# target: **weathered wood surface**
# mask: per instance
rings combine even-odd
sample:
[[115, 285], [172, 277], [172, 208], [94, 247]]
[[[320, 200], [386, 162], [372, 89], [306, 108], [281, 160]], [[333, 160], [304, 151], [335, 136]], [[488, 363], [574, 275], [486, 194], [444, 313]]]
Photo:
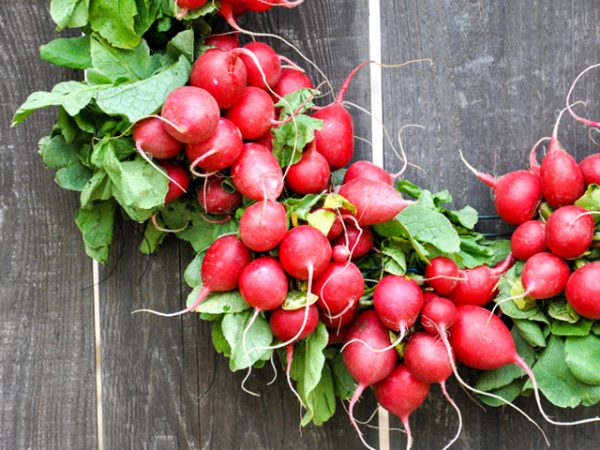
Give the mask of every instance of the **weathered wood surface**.
[[39, 60], [38, 46], [56, 35], [44, 1], [10, 2], [2, 1], [0, 5], [0, 151], [1, 158], [0, 191], [0, 449], [93, 448], [96, 444], [96, 408], [94, 380], [93, 320], [91, 294], [91, 264], [85, 255], [73, 218], [78, 201], [77, 196], [60, 190], [53, 182], [53, 174], [45, 169], [37, 153], [37, 140], [48, 133], [54, 121], [54, 112], [43, 112], [18, 129], [9, 129], [10, 117], [30, 91], [45, 89], [62, 80], [72, 78], [73, 74], [50, 66]]
[[[493, 212], [489, 191], [468, 174], [458, 157], [459, 147], [476, 166], [497, 174], [525, 165], [528, 148], [540, 137], [548, 135], [569, 84], [579, 70], [598, 59], [600, 7], [585, 0], [523, 2], [411, 1], [381, 0], [383, 61], [396, 62], [431, 56], [435, 65], [422, 64], [384, 72], [385, 123], [394, 134], [406, 123], [424, 124], [428, 130], [406, 129], [403, 140], [411, 161], [427, 171], [427, 175], [411, 168], [406, 176], [433, 189], [449, 188], [458, 206], [469, 203], [486, 212]], [[72, 219], [78, 198], [57, 188], [34, 151], [37, 140], [49, 131], [53, 113], [41, 113], [16, 131], [6, 128], [13, 111], [31, 90], [48, 88], [71, 75], [38, 61], [37, 47], [54, 36], [45, 1], [0, 3], [0, 43], [2, 75], [0, 86], [2, 170], [0, 206], [1, 246], [0, 449], [96, 447], [93, 327], [90, 262], [86, 258]], [[225, 360], [212, 349], [209, 326], [192, 316], [169, 320], [129, 313], [140, 306], [174, 311], [182, 306], [188, 291], [180, 274], [192, 255], [187, 246], [171, 239], [157, 256], [148, 259], [136, 252], [142, 231], [123, 222], [108, 266], [101, 271], [102, 368], [105, 448], [192, 449], [362, 449], [341, 408], [336, 418], [323, 427], [298, 431], [298, 409], [281, 376], [276, 385], [265, 387], [272, 375], [269, 369], [254, 372], [248, 386], [264, 395], [259, 399], [244, 394], [239, 387], [243, 374], [230, 374]], [[292, 41], [324, 70], [338, 88], [349, 69], [369, 57], [368, 0], [309, 0], [299, 9], [244, 18], [243, 24], [250, 29], [277, 30]], [[481, 411], [451, 382], [451, 391], [464, 411], [465, 431], [456, 448], [515, 449], [543, 448], [540, 437], [530, 425], [510, 409]], [[456, 427], [454, 412], [444, 403], [437, 387], [412, 420], [416, 449], [440, 448]], [[555, 449], [597, 449], [600, 427], [592, 425], [569, 429], [544, 426]], [[583, 128], [566, 119], [560, 135], [564, 145], [580, 157], [594, 150]], [[600, 102], [594, 102], [600, 81], [593, 74], [581, 83], [576, 98], [589, 101], [586, 113], [600, 118]], [[347, 100], [369, 107], [369, 79], [367, 71], [356, 77]], [[370, 138], [370, 118], [356, 111], [357, 136]], [[548, 409], [559, 418], [575, 418], [597, 414], [599, 408], [566, 412]], [[360, 406], [359, 415], [365, 418], [375, 406], [370, 393]], [[386, 168], [397, 169], [401, 164], [386, 147]], [[518, 400], [518, 404], [538, 418], [532, 400]], [[359, 157], [370, 158], [369, 145], [358, 142]], [[393, 448], [403, 447], [403, 435], [392, 433]], [[367, 440], [376, 445], [377, 433], [365, 428]]]

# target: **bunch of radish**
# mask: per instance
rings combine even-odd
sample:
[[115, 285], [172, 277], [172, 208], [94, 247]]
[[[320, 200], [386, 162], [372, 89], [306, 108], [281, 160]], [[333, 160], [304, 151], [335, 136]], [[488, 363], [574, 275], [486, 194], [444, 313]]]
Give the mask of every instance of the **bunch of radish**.
[[[239, 28], [237, 21], [237, 17], [247, 12], [264, 12], [276, 7], [292, 8], [301, 5], [304, 0], [297, 0], [293, 1], [285, 0], [221, 0], [218, 12], [233, 28]], [[185, 17], [188, 12], [201, 8], [211, 3], [211, 0], [175, 0], [180, 10], [178, 16]]]

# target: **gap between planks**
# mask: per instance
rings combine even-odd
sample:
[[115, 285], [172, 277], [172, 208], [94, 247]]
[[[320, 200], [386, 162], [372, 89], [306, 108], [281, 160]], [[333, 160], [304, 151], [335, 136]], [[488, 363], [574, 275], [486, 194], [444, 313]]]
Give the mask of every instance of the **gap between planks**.
[[99, 266], [98, 262], [92, 259], [92, 268], [94, 324], [95, 359], [96, 387], [96, 403], [97, 409], [96, 413], [97, 423], [97, 446], [98, 450], [104, 450], [103, 429], [102, 386], [102, 366], [101, 343], [100, 305]]
[[[377, 64], [370, 64], [370, 73], [371, 109], [372, 153], [372, 159], [373, 163], [380, 167], [384, 167], [384, 154], [383, 111], [382, 67]], [[381, 34], [381, 23], [380, 0], [369, 0], [369, 60], [382, 63]], [[378, 410], [378, 432], [379, 450], [390, 450], [389, 413], [379, 405]], [[381, 120], [380, 124], [377, 119]]]

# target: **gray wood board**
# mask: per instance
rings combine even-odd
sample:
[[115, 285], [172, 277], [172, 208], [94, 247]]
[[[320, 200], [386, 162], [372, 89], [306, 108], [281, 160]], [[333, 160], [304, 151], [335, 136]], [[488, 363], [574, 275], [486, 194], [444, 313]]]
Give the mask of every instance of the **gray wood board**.
[[96, 414], [91, 276], [91, 261], [86, 257], [73, 219], [78, 200], [76, 194], [63, 191], [53, 182], [53, 173], [45, 169], [37, 151], [37, 140], [49, 133], [54, 119], [54, 111], [38, 113], [19, 128], [9, 129], [10, 120], [14, 112], [31, 91], [51, 88], [56, 82], [73, 78], [73, 73], [52, 67], [39, 59], [38, 46], [56, 37], [45, 1], [0, 2], [0, 148], [2, 159], [0, 182], [0, 263], [2, 267], [0, 283], [0, 449], [53, 448], [94, 448], [96, 444]]
[[[385, 122], [396, 133], [402, 125], [414, 123], [425, 125], [427, 130], [407, 129], [404, 134], [404, 142], [410, 161], [426, 171], [409, 168], [405, 177], [433, 190], [449, 189], [458, 208], [470, 203], [483, 213], [494, 213], [490, 190], [476, 179], [460, 161], [458, 150], [462, 148], [468, 160], [477, 168], [495, 175], [527, 167], [529, 150], [538, 139], [551, 134], [558, 110], [564, 108], [566, 93], [577, 74], [587, 66], [600, 60], [597, 43], [600, 36], [598, 4], [584, 0], [537, 2], [505, 1], [410, 1], [382, 0], [383, 59], [390, 64], [427, 56], [434, 60], [433, 66], [421, 64], [384, 72]], [[456, 448], [515, 449], [544, 448], [543, 441], [531, 424], [509, 408], [479, 410], [452, 381], [450, 390], [463, 410], [465, 429]], [[438, 388], [433, 388], [429, 399], [412, 419], [416, 449], [440, 448], [455, 433], [456, 421], [455, 412], [444, 400]], [[593, 425], [567, 428], [542, 425], [554, 448], [597, 449], [600, 425]], [[578, 160], [598, 150], [588, 138], [588, 130], [566, 115], [558, 132], [561, 142]], [[596, 95], [600, 87], [598, 72], [592, 72], [579, 83], [574, 99], [588, 101], [587, 107], [578, 107], [587, 117], [600, 119], [600, 103]], [[600, 414], [600, 408], [580, 408], [573, 411], [547, 407], [549, 413], [559, 420], [575, 420]], [[539, 422], [543, 422], [532, 399], [521, 399], [516, 402]], [[387, 148], [386, 167], [392, 169], [400, 168], [400, 163]], [[507, 225], [487, 223], [484, 228], [511, 231]], [[393, 442], [397, 447], [404, 438], [397, 434]]]

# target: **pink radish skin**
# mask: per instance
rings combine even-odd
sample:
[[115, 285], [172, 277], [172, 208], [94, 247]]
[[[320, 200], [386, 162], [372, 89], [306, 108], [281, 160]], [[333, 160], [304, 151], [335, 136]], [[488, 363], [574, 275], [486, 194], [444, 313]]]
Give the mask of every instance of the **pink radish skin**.
[[292, 229], [286, 235], [280, 246], [279, 255], [280, 261], [286, 272], [295, 278], [302, 280], [308, 280], [312, 277], [318, 277], [325, 272], [331, 260], [332, 252], [331, 245], [324, 235], [318, 230], [309, 226], [304, 225]]
[[430, 385], [418, 380], [409, 370], [404, 364], [399, 364], [388, 377], [374, 386], [374, 391], [378, 402], [387, 410], [399, 418], [403, 424], [407, 435], [407, 449], [412, 448], [412, 435], [409, 423], [409, 417], [426, 399], [429, 393]]
[[248, 143], [243, 146], [242, 152], [231, 168], [231, 173], [233, 182], [237, 190], [243, 195], [253, 200], [259, 201], [264, 199], [275, 200], [280, 196], [283, 190], [283, 176], [281, 168], [274, 155], [266, 148], [258, 144], [252, 143]]
[[368, 161], [357, 161], [349, 166], [343, 180], [344, 184], [358, 178], [365, 178], [381, 182], [387, 184], [393, 184], [393, 177], [388, 172], [376, 165]]
[[236, 34], [218, 35], [211, 35], [205, 39], [205, 45], [209, 46], [213, 46], [220, 50], [225, 51], [229, 51], [239, 47], [239, 39], [237, 33]]
[[330, 241], [334, 240], [340, 236], [344, 231], [344, 225], [342, 222], [342, 220], [339, 215], [337, 215], [335, 220], [332, 225], [327, 235], [327, 237]]
[[568, 259], [577, 258], [589, 249], [593, 241], [594, 231], [594, 220], [587, 210], [578, 206], [565, 206], [556, 210], [549, 218], [546, 224], [546, 244], [552, 253], [562, 258]]
[[273, 101], [269, 95], [264, 90], [250, 86], [245, 89], [239, 102], [234, 105], [227, 111], [225, 116], [233, 122], [240, 130], [245, 140], [255, 140], [263, 137], [269, 133], [275, 116], [275, 109]]
[[286, 182], [289, 188], [296, 193], [302, 195], [319, 193], [323, 191], [328, 187], [330, 175], [329, 165], [323, 156], [316, 151], [312, 145], [308, 150], [304, 152], [299, 162], [289, 167]]
[[443, 297], [440, 297], [434, 294], [426, 293], [424, 295], [424, 305], [421, 314], [421, 324], [425, 331], [435, 336], [440, 333], [444, 333], [455, 323], [457, 316], [456, 306], [449, 300]]
[[401, 211], [405, 208], [408, 204], [394, 188], [390, 185], [364, 178], [357, 178], [341, 186], [339, 193], [357, 208], [356, 217], [360, 225], [372, 225], [386, 222], [392, 219]]
[[350, 251], [347, 247], [340, 245], [336, 245], [333, 249], [333, 255], [332, 257], [334, 261], [339, 263], [348, 261], [351, 257], [352, 256]]
[[357, 381], [358, 385], [349, 405], [349, 414], [351, 422], [363, 443], [368, 446], [365, 441], [353, 415], [354, 406], [361, 396], [366, 387], [384, 380], [394, 369], [398, 358], [397, 351], [393, 348], [378, 353], [372, 350], [387, 347], [389, 343], [389, 331], [378, 318], [377, 314], [373, 309], [360, 313], [354, 324], [349, 328], [346, 338], [347, 343], [342, 353], [346, 367], [351, 376]]
[[168, 96], [162, 108], [161, 115], [165, 120], [163, 124], [164, 129], [174, 138], [180, 142], [187, 144], [204, 142], [216, 131], [220, 115], [219, 107], [216, 101], [208, 92], [203, 89], [191, 86], [184, 86], [176, 89]]
[[510, 255], [505, 261], [493, 268], [485, 266], [479, 266], [472, 269], [463, 270], [461, 273], [465, 280], [460, 280], [455, 289], [447, 297], [457, 305], [474, 305], [483, 306], [489, 303], [497, 295], [497, 284], [499, 277], [509, 270], [514, 264], [514, 258]]
[[169, 178], [168, 191], [165, 198], [165, 204], [167, 204], [182, 196], [186, 191], [189, 186], [190, 180], [186, 170], [177, 164], [169, 161], [160, 162], [161, 167], [165, 169], [167, 173], [167, 177]]
[[424, 304], [423, 294], [419, 286], [414, 280], [399, 276], [390, 275], [383, 278], [375, 288], [373, 295], [375, 309], [379, 317], [386, 327], [403, 335], [416, 322]]
[[329, 338], [327, 346], [331, 346], [343, 343], [345, 340], [348, 329], [347, 327], [340, 327], [334, 326], [336, 327], [328, 327]]
[[442, 341], [430, 334], [422, 332], [417, 332], [411, 336], [404, 349], [404, 362], [411, 373], [420, 381], [427, 384], [436, 384], [441, 383], [448, 379], [453, 373], [452, 365], [445, 347]]
[[[331, 320], [330, 315], [323, 311], [320, 312], [320, 319], [324, 324], [327, 328], [336, 330], [341, 329], [350, 325], [354, 322], [357, 316], [358, 306], [355, 306], [342, 314], [337, 318]], [[343, 342], [346, 339], [342, 339], [339, 343]]]
[[535, 255], [528, 259], [524, 266], [521, 277], [523, 286], [527, 295], [537, 300], [542, 300], [554, 297], [561, 293], [565, 287], [570, 274], [569, 266], [561, 259], [547, 252], [543, 252]]
[[247, 76], [246, 67], [243, 61], [232, 51], [228, 52], [217, 49], [209, 49], [200, 56], [193, 65], [190, 77], [190, 85], [204, 89], [212, 95], [217, 102], [220, 109], [225, 109], [229, 108], [240, 100], [247, 84]]
[[596, 153], [586, 157], [581, 161], [579, 165], [584, 177], [584, 181], [586, 186], [593, 184], [600, 185], [600, 153]]
[[519, 260], [525, 261], [534, 255], [543, 252], [547, 250], [546, 241], [546, 235], [545, 224], [537, 220], [531, 220], [523, 223], [516, 228], [511, 238], [511, 252], [514, 257]]
[[308, 320], [302, 331], [305, 313], [303, 308], [295, 310], [285, 310], [281, 308], [274, 310], [270, 317], [269, 323], [274, 336], [281, 341], [288, 341], [294, 338], [302, 330], [301, 334], [295, 339], [298, 341], [311, 335], [317, 327], [319, 319], [318, 309], [314, 304], [309, 307]]
[[337, 238], [334, 242], [334, 246], [343, 246], [350, 252], [352, 260], [359, 259], [369, 253], [373, 249], [374, 241], [373, 233], [370, 226], [362, 226], [362, 232], [351, 222], [345, 224], [346, 228], [346, 232]]
[[190, 144], [186, 145], [185, 150], [186, 156], [192, 165], [199, 167], [208, 172], [214, 172], [219, 171], [231, 166], [241, 153], [243, 145], [242, 135], [234, 123], [225, 118], [220, 118], [214, 134], [207, 140], [198, 144]]
[[195, 9], [199, 8], [205, 5], [208, 1], [209, 0], [177, 0], [177, 3], [180, 8]]
[[136, 123], [133, 129], [133, 138], [137, 147], [153, 157], [157, 159], [168, 159], [173, 158], [178, 155], [183, 145], [164, 130], [163, 123], [159, 118], [151, 117]]
[[583, 317], [595, 320], [600, 320], [600, 283], [597, 281], [600, 280], [600, 262], [594, 262], [577, 269], [570, 277], [566, 286], [566, 297], [568, 302], [575, 311]]
[[202, 186], [198, 189], [197, 194], [198, 200], [202, 208], [209, 214], [219, 215], [220, 214], [228, 215], [234, 212], [241, 204], [242, 200], [242, 196], [237, 192], [232, 193], [225, 190], [222, 186], [224, 179], [219, 177], [212, 177], [207, 180], [206, 186], [204, 189]]
[[364, 280], [361, 272], [359, 268], [351, 262], [345, 263], [339, 263], [335, 262], [330, 264], [323, 274], [315, 280], [312, 290], [319, 298], [317, 303], [320, 309], [326, 313], [330, 318], [334, 319], [336, 315], [346, 312], [356, 306], [364, 292]]
[[260, 138], [254, 141], [256, 143], [262, 145], [270, 151], [274, 150], [273, 149], [273, 137], [271, 133], [267, 133], [267, 134]]
[[425, 267], [425, 278], [428, 285], [437, 293], [442, 296], [450, 294], [456, 287], [460, 279], [460, 270], [457, 264], [451, 259], [444, 257], [436, 257], [430, 260], [430, 264]]
[[281, 64], [279, 56], [269, 45], [261, 42], [252, 42], [242, 47], [252, 52], [260, 64], [260, 67], [247, 55], [243, 53], [238, 53], [246, 67], [247, 71], [247, 81], [248, 85], [260, 88], [264, 90], [268, 89], [263, 79], [263, 73], [269, 87], [275, 86], [279, 81], [281, 74]]
[[240, 292], [245, 301], [252, 307], [261, 311], [270, 311], [280, 307], [286, 299], [288, 292], [288, 278], [278, 261], [274, 258], [270, 257], [260, 257], [253, 261], [244, 268], [240, 276], [239, 283]]
[[[311, 80], [307, 74], [299, 70], [291, 68], [283, 68], [278, 82], [273, 88], [273, 91], [280, 97], [293, 93], [303, 88], [314, 89], [314, 86]], [[274, 97], [274, 101], [278, 101], [278, 97]]]
[[287, 232], [287, 222], [286, 211], [282, 204], [277, 201], [266, 200], [252, 205], [245, 210], [241, 218], [239, 230], [240, 238], [245, 245], [252, 250], [258, 252], [265, 252], [274, 249], [284, 238]]

